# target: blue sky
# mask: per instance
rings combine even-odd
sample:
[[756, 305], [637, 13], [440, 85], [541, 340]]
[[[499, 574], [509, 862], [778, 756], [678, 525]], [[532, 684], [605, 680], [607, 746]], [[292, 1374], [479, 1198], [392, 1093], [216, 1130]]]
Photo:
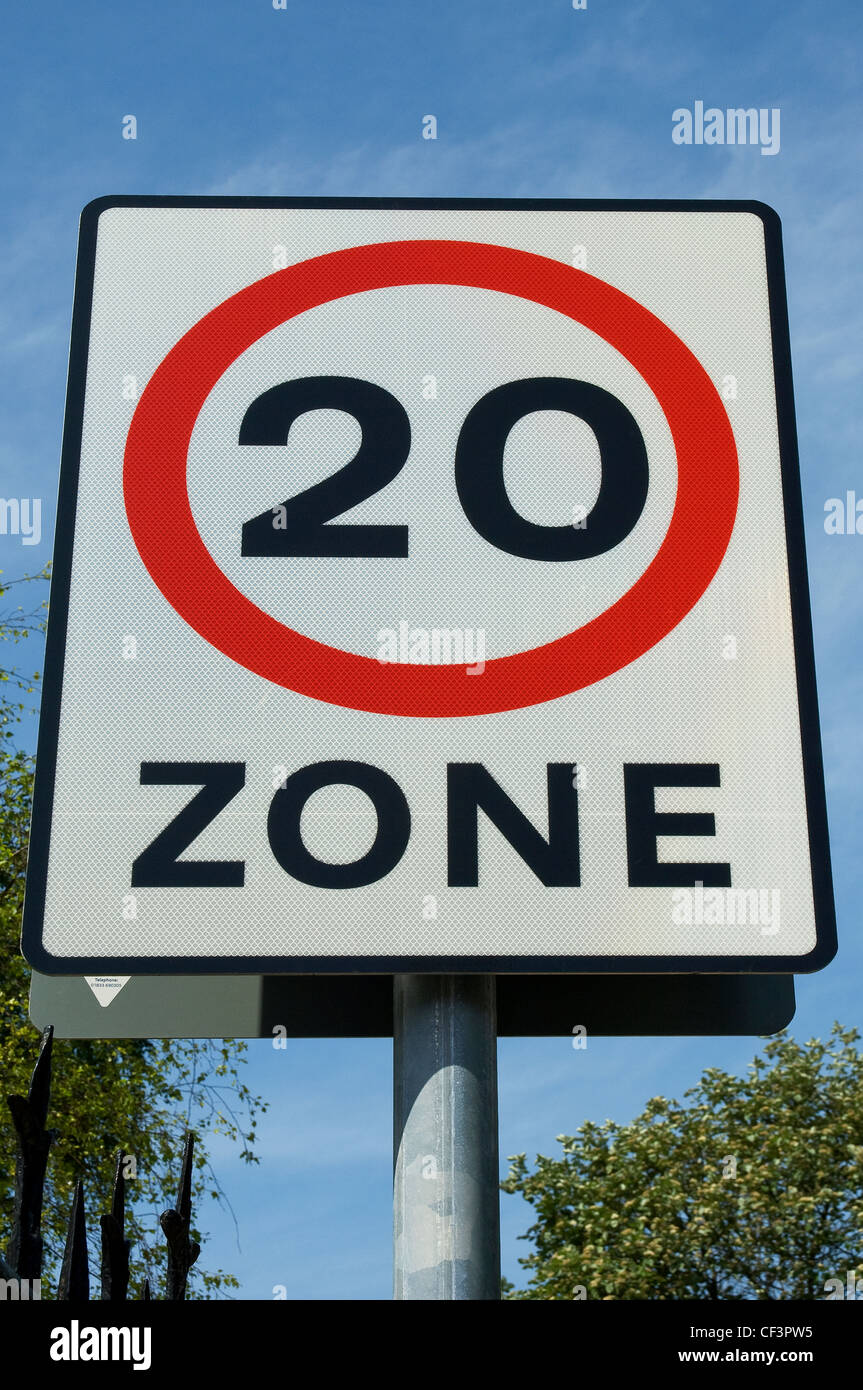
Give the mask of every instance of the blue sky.
[[[283, 12], [266, 0], [71, 5], [49, 2], [10, 10], [4, 21], [2, 199], [0, 210], [0, 494], [43, 498], [43, 539], [37, 547], [0, 535], [0, 565], [8, 579], [41, 566], [51, 554], [78, 216], [85, 202], [108, 193], [758, 198], [776, 207], [783, 221], [808, 551], [840, 941], [840, 956], [823, 974], [798, 980], [797, 1036], [826, 1033], [834, 1019], [860, 1026], [863, 956], [858, 925], [859, 869], [862, 537], [825, 534], [824, 501], [863, 486], [858, 423], [861, 352], [860, 41], [863, 18], [857, 5], [728, 1], [721, 5], [595, 0], [576, 12], [568, 0], [440, 0], [434, 5], [351, 6], [329, 0], [289, 0]], [[245, 1298], [271, 1297], [273, 1284], [285, 1284], [289, 1298], [390, 1297], [391, 1049], [384, 1041], [300, 1041], [277, 1053], [266, 1041], [252, 1045], [248, 1080], [272, 1102], [261, 1132], [262, 1166], [246, 1171], [227, 1148], [214, 1148], [217, 1170], [238, 1214], [241, 1252], [228, 1216], [209, 1215], [208, 1261], [237, 1271]], [[501, 1154], [545, 1152], [586, 1118], [626, 1120], [654, 1093], [680, 1094], [707, 1065], [742, 1068], [756, 1047], [752, 1039], [592, 1039], [584, 1052], [563, 1039], [502, 1041], [500, 1049]], [[781, 109], [781, 152], [764, 158], [757, 147], [677, 146], [671, 139], [672, 111], [695, 102]], [[531, 1214], [516, 1198], [503, 1198], [504, 1270], [519, 1282], [517, 1237]], [[121, 139], [121, 120], [129, 112], [138, 118], [138, 140]], [[429, 112], [438, 119], [438, 140], [421, 139], [421, 120]]]

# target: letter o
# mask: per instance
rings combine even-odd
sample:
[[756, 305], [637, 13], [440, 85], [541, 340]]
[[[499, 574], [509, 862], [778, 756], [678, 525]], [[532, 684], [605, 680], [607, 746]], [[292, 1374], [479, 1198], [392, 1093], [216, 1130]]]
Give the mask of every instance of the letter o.
[[[273, 797], [268, 815], [267, 830], [271, 851], [281, 867], [294, 878], [313, 887], [339, 889], [363, 887], [384, 877], [400, 860], [408, 843], [411, 827], [410, 811], [404, 794], [393, 778], [379, 768], [359, 761], [331, 760], [309, 765], [291, 775]], [[377, 821], [377, 832], [372, 846], [360, 859], [347, 863], [329, 863], [318, 859], [310, 853], [303, 842], [300, 825], [302, 812], [310, 796], [320, 788], [338, 784], [355, 786], [367, 795], [374, 805]]]

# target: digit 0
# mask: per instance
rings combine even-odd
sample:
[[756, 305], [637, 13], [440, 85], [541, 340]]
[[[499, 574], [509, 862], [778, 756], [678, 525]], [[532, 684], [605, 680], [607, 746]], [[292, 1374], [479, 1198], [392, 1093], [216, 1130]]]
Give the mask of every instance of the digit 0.
[[[579, 560], [597, 556], [616, 546], [631, 532], [643, 511], [648, 489], [648, 461], [643, 436], [633, 416], [618, 398], [600, 387], [568, 378], [529, 378], [508, 383], [490, 391], [470, 410], [458, 438], [455, 462], [455, 481], [462, 507], [475, 530], [497, 548], [523, 558], [545, 561]], [[539, 411], [561, 411], [580, 417], [592, 428], [599, 445], [601, 460], [600, 492], [582, 530], [569, 525], [545, 526], [529, 521], [514, 510], [505, 488], [503, 470], [505, 444], [512, 429], [526, 415]]]

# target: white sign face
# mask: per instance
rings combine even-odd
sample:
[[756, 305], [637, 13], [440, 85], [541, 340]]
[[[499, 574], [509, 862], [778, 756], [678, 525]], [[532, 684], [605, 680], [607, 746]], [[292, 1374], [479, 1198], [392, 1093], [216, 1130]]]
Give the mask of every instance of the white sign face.
[[24, 948], [40, 971], [84, 974], [312, 971], [796, 970], [821, 967], [836, 949], [777, 217], [761, 204], [192, 199], [111, 198], [89, 206], [83, 220]]

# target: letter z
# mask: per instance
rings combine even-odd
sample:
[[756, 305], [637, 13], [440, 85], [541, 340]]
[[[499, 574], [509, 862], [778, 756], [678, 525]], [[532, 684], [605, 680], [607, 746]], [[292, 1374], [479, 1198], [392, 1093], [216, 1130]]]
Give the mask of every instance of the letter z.
[[179, 861], [179, 857], [237, 794], [242, 789], [245, 779], [245, 763], [146, 762], [141, 764], [140, 781], [142, 785], [201, 785], [201, 789], [133, 862], [131, 877], [131, 887], [242, 887], [244, 882], [245, 861]]

